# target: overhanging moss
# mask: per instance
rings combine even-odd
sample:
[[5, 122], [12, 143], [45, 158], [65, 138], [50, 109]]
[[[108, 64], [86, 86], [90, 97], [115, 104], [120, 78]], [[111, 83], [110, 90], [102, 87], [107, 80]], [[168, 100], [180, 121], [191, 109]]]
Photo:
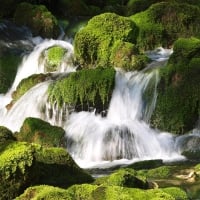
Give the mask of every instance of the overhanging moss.
[[56, 101], [61, 108], [64, 103], [75, 106], [80, 110], [88, 110], [90, 106], [102, 111], [108, 106], [112, 91], [114, 87], [115, 73], [115, 69], [109, 69], [97, 68], [95, 69], [88, 69], [79, 71], [69, 74], [69, 76], [63, 79], [59, 80], [51, 85], [50, 86], [48, 91], [49, 95], [49, 99], [52, 104]]

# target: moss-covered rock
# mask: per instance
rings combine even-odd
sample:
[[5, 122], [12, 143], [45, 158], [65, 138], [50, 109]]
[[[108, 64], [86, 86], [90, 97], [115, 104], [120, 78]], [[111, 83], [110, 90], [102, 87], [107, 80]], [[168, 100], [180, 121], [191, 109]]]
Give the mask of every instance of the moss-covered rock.
[[11, 86], [14, 80], [17, 70], [17, 68], [20, 62], [21, 62], [21, 58], [18, 56], [11, 54], [6, 53], [8, 54], [4, 55], [1, 55], [0, 58], [0, 93], [6, 93], [7, 91]]
[[137, 39], [137, 43], [140, 49], [149, 50], [159, 46], [168, 47], [172, 46], [174, 41], [180, 37], [188, 37], [193, 36], [200, 37], [199, 30], [200, 26], [199, 22], [200, 18], [200, 8], [196, 6], [183, 3], [171, 2], [163, 2], [154, 4], [146, 10], [130, 17], [135, 22], [139, 29], [139, 34]]
[[22, 3], [20, 3], [17, 7], [14, 16], [14, 20], [17, 24], [24, 25], [28, 26], [32, 31], [34, 35], [39, 35], [46, 38], [52, 38], [57, 37], [59, 33], [59, 29], [57, 20], [56, 19], [52, 14], [53, 13], [49, 12], [47, 8], [43, 5], [34, 5], [24, 2]]
[[95, 69], [88, 69], [79, 71], [69, 74], [69, 76], [57, 81], [50, 86], [48, 91], [49, 93], [49, 99], [52, 104], [56, 101], [61, 108], [64, 103], [68, 105], [75, 106], [76, 110], [89, 110], [90, 107], [95, 107], [98, 113], [106, 109], [108, 106], [114, 86], [115, 74], [115, 69], [109, 69], [97, 68]]
[[24, 189], [32, 185], [37, 184], [49, 184], [49, 185], [65, 187], [78, 183], [85, 183], [93, 181], [92, 177], [79, 168], [65, 149], [61, 148], [44, 148], [39, 145], [26, 143], [26, 142], [7, 141], [2, 143], [0, 147], [0, 182], [1, 180], [0, 189], [1, 199], [6, 199], [10, 200], [22, 193]]
[[137, 172], [136, 171], [132, 169], [124, 168], [125, 169], [120, 169], [110, 175], [106, 177], [97, 178], [94, 183], [94, 184], [106, 186], [117, 186], [135, 188], [140, 188], [147, 189], [148, 187], [148, 183], [146, 179], [146, 177], [141, 176], [137, 176]]
[[19, 200], [46, 199], [51, 200], [63, 198], [62, 199], [72, 200], [76, 199], [87, 200], [103, 200], [101, 199], [108, 200], [140, 200], [144, 199], [153, 200], [189, 200], [185, 192], [179, 188], [175, 187], [167, 188], [163, 189], [147, 190], [135, 189], [123, 187], [115, 186], [108, 186], [106, 187], [102, 186], [98, 186], [86, 184], [80, 185], [75, 185], [66, 190], [58, 188], [45, 185], [32, 187], [28, 188], [23, 194], [15, 199]]
[[64, 140], [65, 130], [60, 127], [50, 125], [49, 123], [37, 118], [33, 118], [29, 117], [30, 118], [26, 118], [22, 125], [20, 129], [20, 132], [16, 134], [17, 140], [20, 141], [25, 141], [27, 142], [40, 144], [44, 146], [51, 147], [59, 147], [64, 146]]
[[183, 39], [183, 38], [176, 41], [174, 45], [174, 51], [170, 58], [166, 67], [162, 68], [160, 72], [161, 76], [161, 80], [158, 86], [158, 95], [156, 107], [151, 120], [151, 124], [156, 127], [162, 130], [168, 131], [174, 133], [181, 134], [193, 129], [200, 115], [200, 76], [199, 78], [200, 70], [200, 40], [195, 38]]
[[18, 85], [16, 89], [12, 94], [12, 101], [6, 106], [8, 110], [12, 107], [14, 103], [30, 89], [36, 85], [36, 84], [46, 81], [51, 78], [51, 74], [35, 74], [33, 75], [32, 75], [22, 80]]
[[[75, 57], [82, 67], [89, 67], [100, 66], [104, 67], [111, 66], [115, 63], [118, 67], [120, 64], [126, 69], [133, 68], [135, 67], [131, 65], [136, 65], [136, 69], [140, 65], [142, 65], [145, 60], [134, 56], [138, 56], [139, 54], [134, 44], [136, 40], [138, 30], [134, 22], [128, 18], [120, 16], [116, 14], [112, 13], [106, 13], [93, 17], [84, 28], [79, 31], [75, 36], [74, 44], [75, 52]], [[143, 60], [143, 62], [140, 61]]]
[[7, 128], [3, 126], [0, 126], [0, 143], [2, 143], [8, 140], [16, 140], [16, 139], [13, 134], [12, 131]]

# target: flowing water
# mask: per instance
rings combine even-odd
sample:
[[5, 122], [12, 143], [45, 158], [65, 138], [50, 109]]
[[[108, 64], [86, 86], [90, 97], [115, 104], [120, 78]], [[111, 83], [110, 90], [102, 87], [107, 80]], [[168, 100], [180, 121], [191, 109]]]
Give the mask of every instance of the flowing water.
[[[157, 95], [156, 88], [159, 79], [158, 70], [153, 68], [154, 66], [163, 65], [171, 53], [171, 50], [160, 49], [154, 52], [146, 52], [155, 62], [146, 68], [150, 69], [142, 72], [124, 72], [116, 69], [115, 89], [114, 89], [106, 118], [92, 112], [75, 112], [65, 104], [62, 109], [58, 109], [56, 102], [53, 106], [48, 103], [47, 90], [48, 86], [53, 80], [41, 83], [32, 88], [17, 101], [9, 111], [4, 106], [10, 102], [11, 94], [16, 88], [22, 79], [34, 74], [41, 73], [46, 73], [44, 63], [40, 58], [42, 52], [52, 46], [58, 45], [67, 49], [67, 59], [73, 55], [73, 48], [71, 44], [65, 41], [57, 40], [43, 40], [39, 38], [35, 38], [31, 41], [36, 45], [32, 52], [24, 57], [22, 62], [18, 69], [14, 83], [6, 95], [0, 95], [0, 125], [8, 126], [13, 132], [19, 130], [23, 122], [26, 117], [37, 117], [47, 121], [54, 125], [62, 126], [66, 130], [67, 145], [67, 149], [79, 165], [85, 168], [97, 166], [109, 166], [118, 163], [130, 163], [138, 160], [151, 159], [158, 159], [170, 160], [182, 158], [178, 152], [176, 146], [175, 138], [171, 134], [152, 129], [148, 123], [155, 107]], [[67, 65], [64, 61], [56, 73], [68, 73], [71, 71], [75, 71], [75, 67]], [[150, 89], [150, 94], [147, 93]]]

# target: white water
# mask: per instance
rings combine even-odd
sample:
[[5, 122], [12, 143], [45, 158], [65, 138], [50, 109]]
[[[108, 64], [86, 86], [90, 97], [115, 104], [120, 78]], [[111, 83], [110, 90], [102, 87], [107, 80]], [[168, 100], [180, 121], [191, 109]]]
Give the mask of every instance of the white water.
[[[151, 73], [125, 73], [118, 71], [116, 74], [116, 85], [112, 97], [107, 117], [105, 118], [92, 112], [82, 112], [70, 114], [69, 109], [66, 105], [59, 110], [56, 103], [52, 106], [48, 105], [46, 92], [48, 87], [49, 82], [45, 82], [37, 85], [31, 89], [17, 101], [13, 107], [8, 111], [4, 108], [7, 103], [12, 91], [15, 89], [21, 80], [33, 74], [45, 72], [44, 65], [39, 62], [39, 58], [42, 52], [51, 46], [58, 45], [68, 49], [69, 57], [73, 52], [73, 48], [70, 44], [63, 41], [46, 40], [36, 46], [33, 52], [24, 58], [22, 63], [18, 70], [15, 80], [11, 89], [7, 95], [0, 97], [1, 104], [0, 109], [0, 124], [8, 127], [13, 131], [18, 131], [26, 117], [37, 117], [48, 121], [53, 124], [61, 126], [66, 130], [66, 136], [68, 139], [68, 144], [67, 148], [77, 162], [82, 167], [90, 167], [104, 164], [108, 165], [118, 163], [127, 163], [139, 160], [161, 158], [159, 159], [170, 160], [180, 158], [180, 154], [176, 153], [175, 140], [170, 133], [161, 133], [149, 127], [148, 122], [156, 104], [156, 86], [159, 79], [156, 70]], [[148, 85], [152, 80], [154, 84], [154, 89], [149, 105], [143, 99], [143, 94]], [[66, 66], [61, 65], [59, 72], [66, 71]], [[167, 55], [163, 53], [160, 57]]]
[[[141, 73], [127, 73], [117, 72], [116, 79], [116, 85], [114, 90], [107, 117], [103, 119], [101, 116], [94, 113], [85, 112], [73, 113], [65, 125], [66, 135], [69, 139], [68, 146], [68, 150], [83, 168], [99, 165], [101, 163], [110, 164], [107, 160], [112, 161], [113, 165], [116, 160], [122, 159], [122, 163], [139, 160], [148, 159], [159, 159], [170, 160], [180, 158], [180, 154], [176, 153], [175, 140], [171, 134], [158, 132], [150, 128], [148, 124], [143, 119], [147, 118], [144, 111], [145, 107], [143, 104], [142, 96], [150, 80], [156, 76], [158, 72], [154, 71], [149, 74]], [[152, 96], [155, 98], [156, 94]], [[150, 105], [153, 107], [154, 103]]]

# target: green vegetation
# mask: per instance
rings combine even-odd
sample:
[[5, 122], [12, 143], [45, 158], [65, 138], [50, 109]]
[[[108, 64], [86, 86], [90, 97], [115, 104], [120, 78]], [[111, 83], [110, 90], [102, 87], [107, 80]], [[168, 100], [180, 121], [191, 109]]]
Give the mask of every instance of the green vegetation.
[[158, 46], [169, 47], [173, 45], [174, 41], [180, 37], [188, 37], [193, 36], [200, 37], [199, 31], [200, 27], [199, 23], [200, 17], [200, 8], [196, 6], [182, 3], [170, 2], [162, 2], [160, 3], [154, 4], [146, 10], [130, 17], [136, 24], [139, 29], [139, 34], [137, 39], [137, 43], [140, 49], [145, 50], [153, 49]]
[[7, 91], [11, 86], [14, 80], [17, 70], [17, 68], [20, 62], [21, 62], [21, 58], [19, 56], [13, 55], [7, 53], [7, 55], [2, 55], [0, 58], [0, 93], [6, 93]]
[[57, 37], [59, 33], [59, 29], [57, 20], [48, 10], [44, 5], [33, 5], [29, 3], [23, 2], [24, 3], [20, 3], [17, 7], [14, 16], [14, 20], [17, 24], [21, 25], [25, 25], [29, 27], [32, 31], [34, 35], [39, 35], [43, 37], [48, 38]]
[[33, 118], [29, 117], [31, 118], [26, 118], [21, 128], [20, 127], [20, 132], [16, 134], [18, 141], [25, 141], [27, 142], [40, 144], [47, 147], [57, 147], [64, 146], [64, 140], [65, 130], [60, 127], [50, 125], [49, 123], [42, 120], [41, 119]]
[[51, 200], [62, 198], [68, 200], [80, 199], [83, 200], [103, 200], [101, 199], [108, 200], [150, 200], [188, 200], [186, 193], [180, 189], [175, 187], [171, 188], [162, 189], [146, 190], [128, 188], [124, 187], [114, 186], [107, 186], [107, 187], [84, 184], [82, 185], [75, 185], [66, 190], [49, 186], [37, 186], [28, 188], [21, 196], [16, 199], [19, 200], [24, 200], [31, 197], [31, 199], [46, 199]]
[[[75, 35], [74, 43], [75, 53], [75, 57], [78, 62], [83, 67], [92, 67], [96, 66], [109, 67], [113, 64], [117, 64], [122, 57], [125, 56], [123, 60], [119, 63], [126, 67], [124, 69], [129, 69], [133, 64], [138, 63], [138, 58], [134, 59], [134, 54], [132, 54], [137, 52], [136, 48], [133, 44], [135, 43], [137, 35], [138, 30], [134, 22], [128, 18], [120, 16], [116, 14], [112, 13], [105, 13], [100, 15], [96, 16], [89, 20], [88, 24]], [[139, 56], [139, 53], [135, 54]]]
[[146, 189], [148, 188], [148, 184], [145, 177], [143, 176], [138, 176], [136, 171], [133, 170], [133, 169], [123, 168], [125, 169], [120, 169], [110, 175], [106, 177], [97, 178], [94, 183], [94, 184], [106, 186], [117, 186], [135, 188], [141, 188]]
[[[69, 105], [75, 106], [80, 110], [88, 110], [90, 106], [94, 107], [101, 111], [108, 107], [109, 102], [114, 87], [115, 73], [115, 69], [109, 69], [97, 68], [95, 69], [88, 69], [79, 71], [69, 74], [69, 76], [57, 81], [50, 86], [48, 91], [49, 95], [50, 102], [53, 103], [56, 101], [60, 107], [65, 103]], [[81, 105], [80, 109], [77, 107]]]
[[0, 149], [0, 182], [1, 180], [0, 191], [1, 195], [0, 199], [6, 199], [10, 200], [22, 193], [24, 189], [32, 185], [39, 184], [46, 184], [63, 187], [67, 187], [73, 184], [92, 182], [93, 178], [78, 167], [66, 150], [62, 148], [44, 148], [40, 145], [32, 144], [24, 142], [20, 142], [12, 141], [8, 140], [1, 144]]
[[45, 64], [45, 69], [48, 73], [49, 72], [57, 71], [59, 66], [60, 66], [64, 58], [64, 56], [67, 51], [67, 50], [60, 46], [55, 46], [51, 47], [45, 51], [46, 56], [44, 57], [46, 57]]
[[160, 73], [161, 75], [161, 80], [158, 87], [158, 95], [156, 107], [152, 117], [151, 122], [153, 126], [163, 130], [178, 134], [182, 134], [194, 128], [195, 125], [200, 115], [200, 81], [199, 77], [200, 71], [200, 39], [194, 38], [182, 39], [177, 40], [174, 45], [174, 52], [170, 58], [168, 63], [166, 67], [161, 69]]
[[0, 126], [0, 144], [8, 140], [16, 140], [12, 132], [7, 128], [3, 126]]

